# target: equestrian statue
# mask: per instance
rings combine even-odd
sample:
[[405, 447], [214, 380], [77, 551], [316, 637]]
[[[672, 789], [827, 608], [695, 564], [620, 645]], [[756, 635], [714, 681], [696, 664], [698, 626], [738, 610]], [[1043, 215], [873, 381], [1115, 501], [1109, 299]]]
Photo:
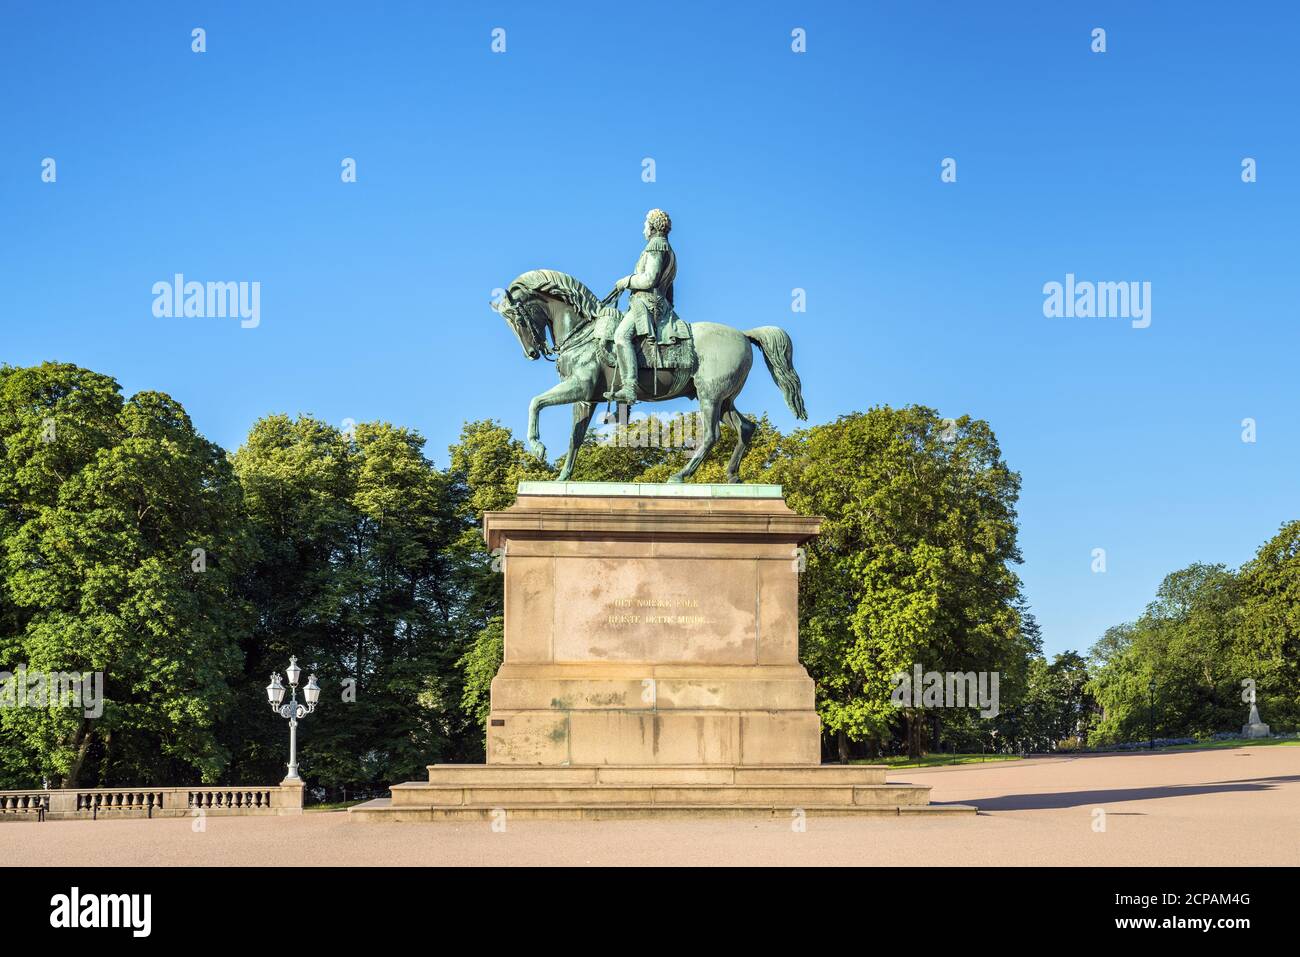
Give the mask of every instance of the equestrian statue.
[[[668, 239], [673, 224], [665, 212], [656, 208], [647, 214], [642, 232], [647, 242], [632, 273], [618, 281], [603, 301], [572, 276], [548, 269], [530, 270], [511, 282], [496, 308], [509, 324], [528, 359], [554, 358], [561, 382], [532, 399], [529, 409], [528, 443], [531, 453], [545, 461], [546, 452], [539, 435], [539, 412], [552, 405], [573, 405], [570, 445], [557, 481], [568, 481], [596, 406], [604, 400], [626, 405], [641, 401], [662, 401], [684, 397], [698, 400], [702, 431], [691, 459], [668, 481], [681, 482], [693, 476], [718, 440], [724, 417], [739, 436], [727, 469], [727, 481], [739, 482], [739, 468], [757, 424], [738, 411], [733, 401], [745, 383], [753, 362], [751, 344], [758, 346], [789, 408], [798, 419], [807, 419], [799, 379], [792, 362], [793, 346], [788, 334], [777, 326], [763, 326], [743, 331], [714, 322], [686, 323], [677, 316], [672, 297], [678, 262]], [[623, 291], [629, 291], [629, 307], [625, 314], [616, 307]]]

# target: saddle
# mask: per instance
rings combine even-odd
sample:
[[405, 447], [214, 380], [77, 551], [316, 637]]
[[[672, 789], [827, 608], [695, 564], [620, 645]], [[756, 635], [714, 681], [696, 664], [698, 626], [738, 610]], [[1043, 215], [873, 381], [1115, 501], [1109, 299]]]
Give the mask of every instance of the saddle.
[[[698, 359], [690, 326], [679, 317], [671, 305], [660, 297], [660, 309], [656, 309], [655, 336], [637, 334], [633, 339], [640, 369], [673, 370], [683, 382], [697, 371]], [[607, 366], [614, 367], [613, 340], [615, 331], [624, 313], [613, 306], [601, 308], [597, 313], [594, 336], [600, 344], [601, 359]]]

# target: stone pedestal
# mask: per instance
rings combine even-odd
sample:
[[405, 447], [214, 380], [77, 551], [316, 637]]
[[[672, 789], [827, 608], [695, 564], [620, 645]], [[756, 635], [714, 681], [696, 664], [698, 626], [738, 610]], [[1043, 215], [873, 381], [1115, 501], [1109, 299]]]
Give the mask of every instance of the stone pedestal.
[[1256, 704], [1252, 703], [1247, 723], [1242, 727], [1242, 736], [1248, 738], [1265, 738], [1271, 736], [1270, 727], [1261, 721]]
[[486, 766], [430, 765], [429, 781], [394, 785], [391, 797], [351, 808], [354, 820], [416, 820], [486, 817], [502, 811], [517, 817], [608, 817], [810, 812], [843, 814], [974, 813], [972, 806], [930, 806], [927, 787], [887, 783], [883, 766], [820, 766], [820, 723], [815, 708], [814, 685], [798, 658], [798, 587], [803, 545], [819, 532], [820, 520], [790, 511], [776, 485], [642, 485], [522, 482], [512, 508], [484, 515], [485, 541], [503, 559], [505, 624], [504, 661], [492, 684]]
[[484, 516], [488, 547], [503, 550], [506, 600], [504, 663], [492, 684], [487, 746], [489, 764], [542, 765], [817, 765], [820, 759], [820, 727], [814, 704], [814, 685], [798, 659], [798, 570], [801, 545], [816, 534], [821, 521], [792, 513], [774, 486], [649, 486], [611, 486], [591, 495], [578, 483], [525, 483], [513, 508]]

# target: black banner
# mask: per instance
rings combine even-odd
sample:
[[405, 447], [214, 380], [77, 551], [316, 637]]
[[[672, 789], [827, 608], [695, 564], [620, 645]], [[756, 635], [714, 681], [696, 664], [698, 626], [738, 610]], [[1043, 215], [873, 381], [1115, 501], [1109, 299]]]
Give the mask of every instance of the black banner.
[[1227, 944], [1258, 931], [1279, 931], [1290, 923], [1292, 874], [1278, 868], [989, 868], [739, 869], [627, 868], [611, 874], [604, 869], [538, 869], [323, 868], [289, 865], [266, 868], [11, 868], [6, 870], [6, 935], [76, 936], [82, 944], [111, 940], [117, 946], [190, 943], [312, 949], [378, 945], [424, 939], [432, 945], [449, 932], [493, 935], [501, 931], [579, 932], [594, 946], [596, 934], [644, 933], [654, 936], [707, 924], [742, 939], [761, 940], [772, 933], [810, 938], [830, 928], [862, 935], [863, 944], [895, 940], [949, 947], [967, 933], [974, 947], [991, 932], [999, 942], [1043, 942], [1048, 932], [1061, 944], [1094, 939], [1184, 940], [1193, 935]]

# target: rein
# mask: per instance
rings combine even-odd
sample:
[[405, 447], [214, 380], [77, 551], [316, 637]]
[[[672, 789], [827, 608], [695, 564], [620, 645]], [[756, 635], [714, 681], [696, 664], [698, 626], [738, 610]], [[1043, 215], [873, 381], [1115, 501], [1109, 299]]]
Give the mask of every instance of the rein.
[[556, 345], [553, 359], [551, 349], [545, 345], [546, 338], [544, 333], [541, 337], [541, 352], [544, 358], [550, 361], [555, 361], [567, 351], [583, 344], [590, 339], [594, 332], [595, 316], [588, 316], [571, 328], [563, 340]]
[[[528, 309], [524, 315], [530, 337], [541, 358], [554, 362], [566, 353], [590, 341], [598, 318], [596, 313], [583, 315], [569, 330], [565, 337], [552, 349], [547, 343], [546, 329], [550, 328], [553, 339], [555, 330], [548, 315], [540, 330], [534, 321], [532, 309]], [[554, 291], [541, 288], [531, 288], [532, 294], [548, 296], [565, 303], [574, 315], [577, 309], [576, 304], [565, 295], [556, 295]], [[505, 295], [512, 306], [522, 306], [511, 292], [508, 288]], [[601, 307], [617, 301], [617, 290], [600, 303]]]

